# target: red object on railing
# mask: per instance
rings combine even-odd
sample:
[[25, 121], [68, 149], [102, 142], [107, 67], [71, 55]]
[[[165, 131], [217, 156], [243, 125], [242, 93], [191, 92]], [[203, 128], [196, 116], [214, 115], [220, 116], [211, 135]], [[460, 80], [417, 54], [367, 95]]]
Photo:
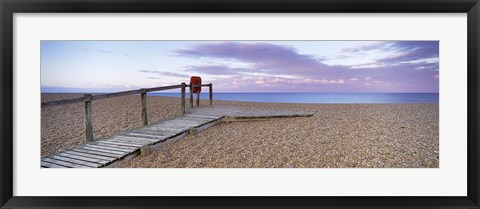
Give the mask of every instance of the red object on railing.
[[201, 77], [196, 76], [192, 76], [190, 80], [190, 85], [192, 85], [193, 93], [197, 93], [201, 92]]

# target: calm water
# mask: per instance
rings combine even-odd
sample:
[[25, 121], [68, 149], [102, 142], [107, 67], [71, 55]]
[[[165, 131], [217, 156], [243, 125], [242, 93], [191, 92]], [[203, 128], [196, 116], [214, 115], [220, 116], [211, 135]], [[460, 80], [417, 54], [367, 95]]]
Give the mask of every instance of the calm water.
[[[255, 102], [272, 102], [295, 103], [439, 103], [439, 93], [214, 93], [213, 98], [215, 100], [242, 101]], [[152, 96], [163, 96], [180, 97], [180, 93], [148, 93]], [[208, 99], [208, 92], [206, 93], [201, 93], [201, 99]], [[189, 95], [187, 91], [187, 98]]]

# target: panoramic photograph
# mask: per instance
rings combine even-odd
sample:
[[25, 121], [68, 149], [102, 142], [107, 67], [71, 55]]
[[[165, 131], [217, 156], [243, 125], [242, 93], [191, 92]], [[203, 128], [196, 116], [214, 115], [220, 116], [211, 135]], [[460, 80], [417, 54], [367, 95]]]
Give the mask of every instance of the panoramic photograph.
[[138, 41], [42, 40], [41, 44], [41, 145], [40, 168], [49, 168], [439, 168], [439, 42], [434, 40], [348, 41], [313, 40], [295, 41], [241, 41], [218, 40], [204, 41]]

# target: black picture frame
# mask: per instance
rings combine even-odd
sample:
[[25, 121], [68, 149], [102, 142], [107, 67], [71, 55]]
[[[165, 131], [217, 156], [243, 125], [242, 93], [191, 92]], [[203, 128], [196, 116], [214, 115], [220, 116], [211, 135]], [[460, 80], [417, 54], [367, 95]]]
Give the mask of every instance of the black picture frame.
[[[1, 53], [0, 60], [2, 68], [1, 73], [1, 89], [0, 93], [2, 122], [0, 150], [1, 159], [0, 170], [0, 205], [4, 208], [141, 208], [293, 208], [399, 208], [479, 208], [479, 128], [478, 124], [479, 78], [479, 20], [480, 6], [478, 0], [411, 0], [407, 1], [395, 0], [339, 0], [335, 1], [327, 0], [223, 0], [143, 0], [139, 1], [131, 0], [91, 0], [87, 1], [73, 0], [0, 0], [1, 14]], [[115, 13], [119, 12], [136, 13], [195, 13], [199, 12], [228, 13], [255, 13], [259, 12], [272, 13], [288, 12], [297, 13], [431, 13], [468, 13], [468, 148], [468, 189], [468, 195], [464, 197], [308, 197], [33, 197], [13, 196], [13, 110], [15, 106], [13, 99], [13, 13], [84, 13]]]

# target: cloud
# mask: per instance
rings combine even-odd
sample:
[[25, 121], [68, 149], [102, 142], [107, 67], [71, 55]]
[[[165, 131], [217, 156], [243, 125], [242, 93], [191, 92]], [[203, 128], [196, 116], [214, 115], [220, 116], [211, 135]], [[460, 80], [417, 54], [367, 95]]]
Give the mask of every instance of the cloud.
[[239, 75], [247, 71], [251, 71], [251, 70], [244, 68], [231, 68], [227, 66], [213, 65], [199, 65], [195, 66], [186, 66], [184, 70], [186, 71], [204, 74], [215, 75]]
[[[187, 66], [183, 70], [200, 74], [228, 76], [230, 78], [215, 81], [238, 89], [254, 87], [263, 88], [270, 87], [274, 92], [284, 85], [292, 88], [296, 85], [307, 85], [312, 87], [322, 85], [321, 91], [340, 91], [348, 89], [361, 91], [366, 84], [362, 82], [345, 82], [347, 81], [372, 80], [366, 85], [372, 85], [368, 88], [380, 85], [371, 79], [385, 83], [393, 84], [385, 91], [396, 91], [393, 87], [406, 89], [405, 85], [412, 87], [408, 91], [416, 90], [425, 92], [438, 91], [438, 82], [429, 82], [434, 75], [438, 74], [438, 42], [434, 41], [430, 42], [404, 41], [393, 42], [388, 41], [343, 50], [348, 57], [350, 53], [360, 53], [374, 51], [386, 56], [372, 58], [363, 64], [351, 65], [331, 65], [324, 63], [329, 56], [319, 58], [308, 54], [304, 54], [292, 47], [259, 42], [246, 43], [236, 42], [227, 42], [198, 44], [173, 51], [175, 55], [199, 59], [217, 60], [221, 64], [207, 65], [193, 65]], [[232, 67], [227, 64], [231, 63], [235, 66], [245, 66], [243, 67]], [[400, 87], [394, 84], [402, 84]]]
[[309, 78], [305, 79], [302, 79], [290, 81], [290, 83], [301, 84], [343, 84], [344, 82], [344, 80], [342, 79], [336, 80], [318, 79], [314, 79]]
[[388, 43], [390, 42], [378, 42], [376, 43], [368, 44], [355, 47], [348, 48], [344, 48], [340, 51], [343, 53], [363, 53], [367, 51], [378, 50], [384, 49], [384, 48], [388, 47]]
[[164, 72], [161, 72], [157, 74], [168, 76], [174, 77], [185, 78], [190, 78], [190, 75], [179, 73]]
[[277, 78], [279, 77], [272, 78], [260, 77], [258, 78], [257, 78], [255, 82], [256, 84], [265, 85], [269, 85], [281, 83], [284, 83], [288, 80], [281, 78]]
[[438, 70], [439, 56], [439, 41], [389, 41], [385, 42], [382, 42], [350, 48], [342, 49], [342, 52], [354, 54], [363, 54], [374, 51], [378, 54], [382, 54], [387, 56], [373, 59], [367, 62], [349, 66], [353, 69], [373, 70], [378, 69], [386, 70], [390, 69], [394, 69], [423, 70]]
[[109, 50], [95, 49], [91, 49], [83, 48], [84, 47], [80, 48], [82, 51], [87, 52], [101, 53], [108, 54], [119, 55], [127, 57], [132, 57], [132, 55], [130, 54], [119, 52]]
[[245, 70], [265, 71], [274, 69], [276, 73], [300, 75], [309, 75], [321, 72], [327, 70], [332, 70], [336, 67], [323, 64], [320, 59], [313, 56], [298, 53], [296, 49], [288, 46], [269, 44], [271, 43], [249, 43], [227, 42], [220, 42], [222, 43], [204, 44], [200, 44], [192, 46], [189, 48], [181, 49], [174, 51], [177, 56], [186, 56], [196, 58], [220, 58], [245, 63], [251, 67]]
[[439, 45], [438, 41], [386, 41], [384, 42], [380, 42], [349, 48], [345, 48], [341, 50], [344, 53], [363, 53], [371, 51], [390, 52], [396, 53], [396, 55], [387, 58], [381, 59], [376, 60], [376, 62], [393, 62], [415, 60], [430, 58], [439, 56]]
[[378, 62], [383, 63], [395, 63], [408, 61], [412, 61], [430, 58], [439, 58], [439, 45], [437, 41], [400, 41], [396, 42], [393, 42], [388, 50], [394, 51], [398, 53], [396, 56], [375, 60]]
[[328, 82], [330, 83], [337, 84], [341, 84], [345, 83], [343, 79], [338, 79], [340, 80], [332, 80]]
[[[139, 70], [139, 72], [151, 74], [154, 74], [164, 76], [174, 77], [185, 78], [189, 78], [190, 76], [186, 74], [178, 73], [167, 72], [151, 70]], [[153, 79], [153, 77], [146, 77], [149, 79]]]

